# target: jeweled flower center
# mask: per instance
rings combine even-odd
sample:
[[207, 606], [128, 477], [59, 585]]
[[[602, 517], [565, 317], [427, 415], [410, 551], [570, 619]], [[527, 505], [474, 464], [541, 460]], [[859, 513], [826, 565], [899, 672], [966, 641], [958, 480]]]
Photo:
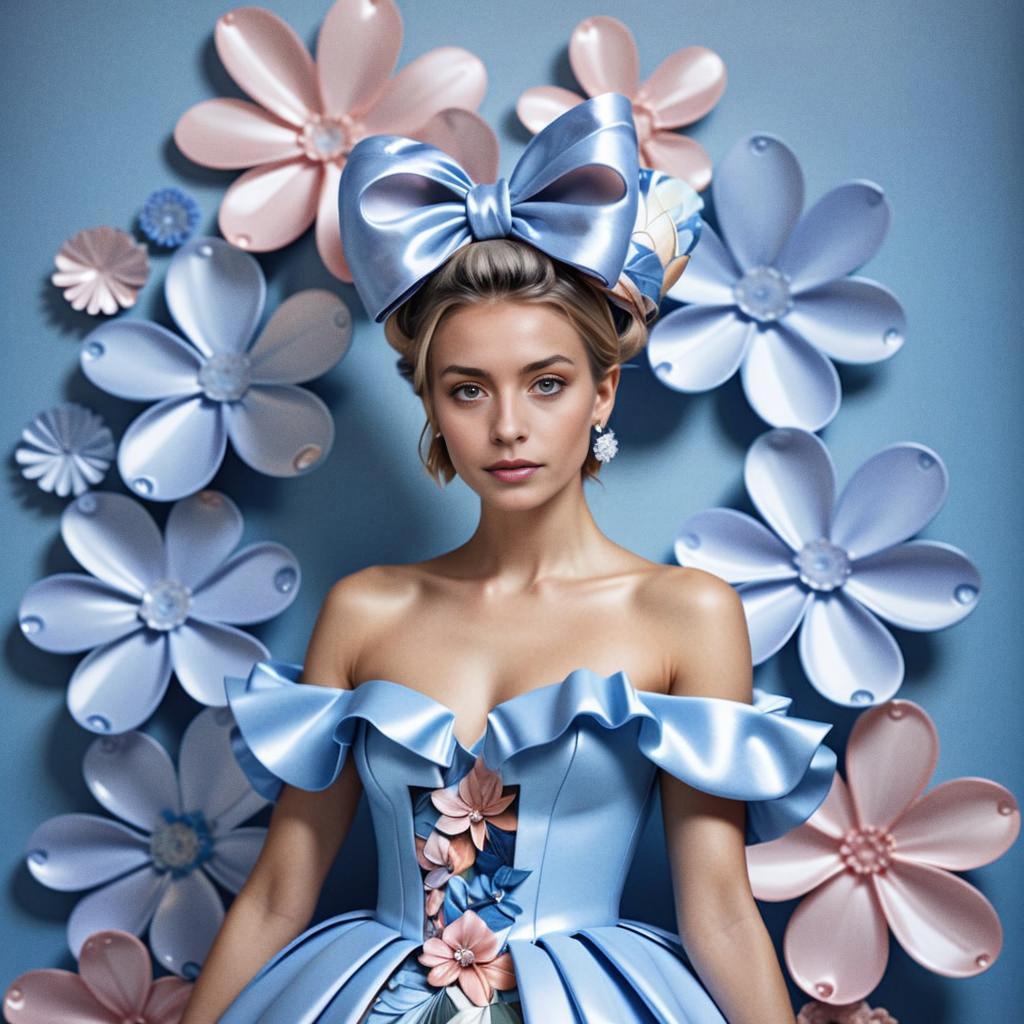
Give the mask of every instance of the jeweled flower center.
[[170, 579], [161, 579], [152, 584], [144, 591], [138, 613], [150, 628], [163, 631], [174, 629], [185, 621], [190, 610], [192, 594], [190, 589], [178, 581]]
[[298, 141], [306, 156], [311, 160], [319, 162], [326, 162], [339, 159], [348, 154], [361, 135], [351, 118], [347, 116], [333, 117], [322, 115], [313, 115], [298, 134]]
[[500, 888], [495, 890], [492, 894], [493, 898], [496, 903], [502, 900], [506, 894], [503, 889]]
[[749, 269], [733, 288], [734, 298], [741, 311], [748, 316], [761, 322], [774, 321], [786, 314], [792, 305], [788, 279], [773, 267], [762, 266]]
[[472, 809], [468, 816], [470, 822], [478, 822], [482, 820], [484, 816], [478, 809]]
[[185, 876], [205, 861], [212, 855], [214, 842], [203, 814], [197, 811], [180, 815], [167, 810], [162, 812], [163, 821], [154, 828], [150, 838], [150, 855], [154, 868], [159, 872], [170, 872], [177, 877]]
[[825, 538], [820, 538], [806, 544], [794, 557], [794, 563], [798, 571], [800, 580], [812, 589], [820, 591], [831, 591], [845, 583], [851, 571], [850, 562], [846, 551]]
[[236, 401], [244, 395], [251, 383], [250, 358], [243, 353], [215, 353], [204, 362], [198, 373], [198, 382], [207, 398], [218, 401]]
[[891, 862], [891, 856], [895, 843], [891, 834], [874, 826], [868, 826], [863, 828], [854, 828], [849, 830], [844, 837], [839, 849], [840, 856], [848, 869], [859, 875], [865, 875], [885, 872]]
[[466, 967], [470, 966], [475, 960], [475, 956], [472, 950], [468, 948], [459, 946], [453, 953], [453, 957], [461, 966]]

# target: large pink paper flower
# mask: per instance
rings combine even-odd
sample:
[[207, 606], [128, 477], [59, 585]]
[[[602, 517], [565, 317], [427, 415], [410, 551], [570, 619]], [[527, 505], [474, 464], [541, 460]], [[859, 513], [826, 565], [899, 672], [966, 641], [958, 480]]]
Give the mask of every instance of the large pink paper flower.
[[51, 968], [33, 970], [19, 976], [7, 990], [4, 1003], [4, 1019], [12, 1024], [117, 1024], [122, 1021], [137, 1024], [179, 1024], [193, 985], [178, 977], [166, 977], [153, 981], [149, 953], [138, 937], [122, 931], [111, 930], [94, 933], [83, 945], [79, 959], [79, 973]]
[[[611, 90], [631, 98], [640, 151], [641, 165], [657, 169], [685, 181], [698, 191], [707, 187], [711, 179], [711, 161], [705, 150], [695, 140], [673, 131], [706, 115], [719, 100], [726, 86], [726, 68], [719, 54], [702, 46], [683, 47], [668, 56], [641, 85], [639, 78], [639, 55], [635, 40], [627, 26], [611, 16], [597, 16], [583, 19], [574, 30], [569, 43], [569, 58], [572, 69], [588, 97]], [[552, 85], [528, 88], [520, 95], [516, 108], [520, 121], [535, 134], [565, 111], [586, 99], [569, 90]]]
[[483, 850], [486, 837], [486, 825], [489, 821], [502, 830], [514, 831], [516, 827], [516, 813], [505, 809], [515, 800], [515, 792], [502, 796], [503, 785], [500, 775], [488, 768], [481, 756], [477, 758], [471, 770], [459, 780], [457, 787], [439, 788], [431, 793], [432, 802], [441, 813], [435, 824], [436, 829], [449, 835], [457, 835], [469, 829], [474, 846], [479, 850]]
[[227, 12], [217, 21], [214, 36], [217, 51], [230, 76], [256, 103], [235, 99], [214, 99], [195, 104], [178, 121], [174, 134], [177, 145], [193, 162], [220, 169], [251, 168], [230, 186], [220, 205], [219, 227], [228, 242], [251, 251], [270, 251], [288, 245], [316, 221], [316, 246], [328, 270], [343, 281], [351, 282], [339, 235], [338, 186], [348, 152], [363, 136], [381, 133], [413, 135], [447, 107], [477, 108], [487, 86], [484, 65], [476, 56], [459, 47], [437, 47], [409, 63], [391, 79], [402, 43], [403, 24], [394, 0], [337, 0], [324, 18], [317, 40], [316, 63], [297, 34], [280, 17], [260, 7], [241, 7]]
[[937, 764], [938, 738], [934, 723], [923, 709], [909, 700], [894, 700], [860, 714], [851, 732], [846, 755], [847, 783], [837, 773], [828, 797], [805, 823], [778, 839], [746, 848], [746, 855], [754, 896], [764, 900], [789, 900], [810, 892], [790, 917], [783, 940], [786, 965], [798, 985], [821, 1001], [844, 1005], [865, 998], [881, 980], [888, 960], [889, 928], [910, 956], [930, 970], [949, 977], [976, 976], [994, 963], [1002, 946], [1002, 929], [996, 910], [977, 889], [950, 871], [971, 869], [994, 861], [1012, 845], [1020, 830], [1020, 812], [1012, 793], [984, 777], [950, 779], [921, 795]]

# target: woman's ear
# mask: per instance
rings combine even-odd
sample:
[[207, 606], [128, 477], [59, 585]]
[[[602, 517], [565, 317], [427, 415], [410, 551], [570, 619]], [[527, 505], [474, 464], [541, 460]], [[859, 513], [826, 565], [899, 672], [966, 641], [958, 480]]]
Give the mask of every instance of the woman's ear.
[[596, 397], [594, 409], [594, 415], [597, 421], [603, 425], [607, 423], [613, 409], [615, 397], [621, 374], [621, 366], [617, 364], [610, 368], [596, 386]]

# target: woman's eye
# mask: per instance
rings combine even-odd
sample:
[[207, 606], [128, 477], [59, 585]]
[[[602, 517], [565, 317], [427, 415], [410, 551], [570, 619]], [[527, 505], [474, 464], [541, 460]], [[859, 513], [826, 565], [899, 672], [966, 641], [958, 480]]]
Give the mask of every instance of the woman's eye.
[[[565, 386], [563, 381], [558, 378], [552, 377], [546, 377], [541, 379], [537, 382], [537, 386], [541, 388], [541, 393], [545, 395], [553, 395], [558, 393]], [[540, 387], [543, 385], [552, 385], [557, 385], [557, 389], [553, 389], [546, 387]]]
[[464, 383], [453, 389], [451, 393], [453, 397], [455, 397], [463, 401], [471, 401], [474, 399], [462, 397], [465, 389], [469, 389], [479, 392], [480, 390], [478, 385], [470, 383]]

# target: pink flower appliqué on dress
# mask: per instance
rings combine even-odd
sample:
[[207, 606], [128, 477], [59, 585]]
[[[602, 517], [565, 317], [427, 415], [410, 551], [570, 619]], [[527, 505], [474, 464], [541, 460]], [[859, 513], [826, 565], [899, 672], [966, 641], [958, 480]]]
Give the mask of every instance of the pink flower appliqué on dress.
[[166, 977], [153, 981], [149, 952], [136, 936], [122, 931], [112, 930], [94, 933], [85, 941], [79, 959], [79, 973], [51, 968], [32, 970], [18, 977], [6, 991], [4, 1006], [5, 1019], [13, 1024], [105, 1024], [113, 1020], [129, 1021], [133, 1024], [179, 1024], [193, 985], [178, 977]]
[[[330, 273], [348, 283], [352, 279], [342, 250], [338, 212], [338, 185], [348, 153], [360, 138], [382, 132], [435, 141], [428, 122], [443, 136], [451, 135], [442, 122], [447, 108], [477, 108], [487, 87], [485, 65], [469, 51], [455, 46], [436, 47], [407, 64], [392, 78], [402, 42], [403, 22], [394, 0], [338, 0], [329, 8], [318, 34], [315, 63], [302, 40], [280, 17], [260, 7], [242, 7], [224, 13], [216, 24], [214, 39], [217, 52], [231, 77], [256, 103], [235, 99], [214, 99], [195, 104], [178, 120], [173, 137], [181, 151], [197, 164], [220, 169], [252, 168], [232, 183], [221, 201], [218, 226], [229, 242], [248, 251], [274, 251], [297, 239], [316, 221], [316, 246]], [[469, 132], [469, 139], [479, 139], [479, 130]]]
[[52, 283], [63, 289], [63, 296], [75, 310], [85, 310], [90, 316], [100, 312], [110, 315], [134, 305], [139, 291], [149, 278], [149, 263], [146, 248], [125, 232], [109, 226], [101, 226], [81, 231], [63, 243], [54, 260], [57, 270], [51, 276]]
[[[700, 192], [711, 180], [711, 161], [706, 151], [695, 140], [673, 131], [706, 115], [717, 103], [726, 88], [726, 68], [719, 54], [702, 46], [687, 46], [669, 55], [641, 85], [639, 78], [639, 54], [633, 35], [625, 24], [610, 16], [597, 16], [584, 19], [575, 27], [569, 43], [569, 58], [574, 74], [589, 97], [611, 90], [631, 98], [642, 166], [652, 167], [685, 181]], [[522, 124], [535, 133], [586, 98], [566, 89], [550, 85], [526, 89], [517, 100], [516, 110]]]
[[474, 846], [479, 850], [483, 849], [486, 836], [486, 825], [487, 821], [504, 830], [513, 831], [516, 826], [516, 813], [506, 810], [515, 798], [515, 792], [502, 797], [502, 782], [499, 774], [487, 768], [482, 758], [478, 757], [471, 771], [460, 780], [456, 789], [448, 788], [435, 790], [432, 794], [432, 801], [435, 807], [442, 812], [435, 825], [437, 829], [449, 835], [457, 835], [469, 829]]
[[890, 1015], [884, 1008], [871, 1008], [867, 1003], [862, 1001], [844, 1006], [836, 1006], [815, 1001], [803, 1005], [797, 1017], [797, 1024], [899, 1024], [898, 1020]]
[[986, 778], [968, 777], [950, 780], [921, 795], [936, 767], [939, 737], [930, 716], [913, 701], [894, 700], [861, 713], [851, 732], [846, 752], [846, 783], [837, 772], [829, 795], [809, 820], [778, 839], [748, 847], [746, 853], [753, 894], [761, 900], [787, 900], [810, 893], [789, 918], [783, 941], [785, 960], [796, 983], [815, 998], [831, 1004], [850, 1004], [867, 996], [880, 982], [888, 960], [889, 928], [910, 956], [927, 969], [951, 977], [976, 976], [994, 963], [1002, 947], [1002, 928], [996, 910], [977, 889], [951, 872], [971, 869], [994, 861], [1012, 845], [1020, 831], [1020, 812], [1012, 793]]

